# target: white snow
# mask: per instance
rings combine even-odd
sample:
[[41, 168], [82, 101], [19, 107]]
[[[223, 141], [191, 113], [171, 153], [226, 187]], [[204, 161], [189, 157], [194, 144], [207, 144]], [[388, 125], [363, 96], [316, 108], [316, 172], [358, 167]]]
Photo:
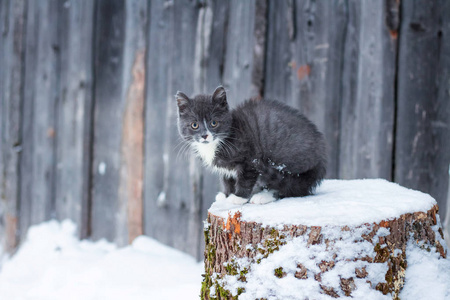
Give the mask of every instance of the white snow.
[[[334, 288], [339, 294], [342, 299], [387, 300], [393, 297], [385, 296], [370, 287], [369, 280], [375, 285], [380, 282], [385, 282], [384, 276], [388, 268], [387, 263], [369, 263], [359, 260], [354, 262], [355, 258], [375, 255], [372, 244], [363, 240], [355, 240], [355, 238], [366, 232], [367, 228], [359, 228], [354, 231], [341, 232], [340, 228], [324, 228], [322, 232], [325, 238], [332, 238], [338, 235], [343, 238], [335, 243], [327, 245], [323, 243], [312, 245], [307, 245], [308, 233], [293, 239], [258, 264], [252, 264], [249, 272], [246, 276], [246, 284], [228, 275], [222, 280], [226, 287], [235, 295], [239, 287], [245, 288], [245, 292], [239, 296], [239, 300], [252, 300], [258, 298], [265, 298], [269, 300], [286, 299], [335, 299], [330, 296], [321, 293], [320, 285]], [[355, 268], [366, 267], [368, 274], [367, 278], [361, 279], [355, 278], [356, 289], [353, 293], [353, 298], [345, 296], [340, 290], [339, 273], [345, 278], [355, 277]], [[323, 274], [321, 283], [315, 280], [314, 275], [320, 272], [319, 264], [323, 261], [332, 261], [336, 260], [336, 265], [329, 271]], [[302, 264], [308, 271], [306, 279], [297, 279], [294, 275], [298, 269], [297, 264]], [[248, 267], [250, 262], [245, 258], [235, 261], [241, 268]], [[280, 279], [274, 275], [274, 270], [280, 267], [287, 275]], [[337, 258], [333, 258], [333, 254], [337, 254]]]
[[406, 251], [407, 257], [406, 257], [408, 265], [406, 270], [405, 285], [399, 296], [402, 299], [426, 300], [433, 299], [441, 299], [446, 300], [450, 299], [450, 260], [440, 258], [434, 247], [429, 252], [416, 245], [411, 241], [409, 241]]
[[[392, 299], [391, 295], [385, 295], [372, 288], [381, 282], [385, 282], [385, 275], [388, 269], [388, 263], [369, 263], [360, 258], [375, 256], [373, 244], [359, 237], [371, 231], [372, 225], [367, 225], [347, 231], [343, 231], [338, 227], [323, 227], [321, 233], [324, 239], [330, 239], [330, 244], [323, 243], [308, 245], [308, 233], [290, 240], [259, 263], [253, 263], [247, 258], [234, 259], [233, 264], [240, 270], [246, 268], [251, 270], [246, 274], [246, 282], [238, 281], [239, 275], [232, 276], [228, 275], [218, 281], [235, 296], [240, 288], [246, 289], [239, 297], [240, 300], [251, 300], [259, 298], [264, 298], [269, 300], [286, 299], [335, 299], [322, 293], [320, 285], [333, 288], [342, 299], [371, 300], [385, 300]], [[450, 260], [441, 258], [434, 247], [430, 247], [429, 252], [420, 245], [410, 241], [406, 249], [407, 268], [404, 287], [400, 295], [400, 299], [409, 300], [450, 299]], [[352, 293], [351, 297], [346, 297], [340, 289], [340, 277], [345, 278], [353, 277], [356, 288]], [[322, 275], [320, 283], [314, 279], [315, 274], [320, 273], [319, 265], [324, 261], [332, 261], [336, 263], [334, 267]], [[298, 263], [308, 270], [306, 279], [295, 278], [295, 273], [299, 270]], [[366, 278], [356, 278], [355, 269], [361, 270], [364, 267], [368, 274]], [[380, 228], [374, 238], [377, 239], [389, 233], [384, 228]], [[280, 267], [285, 274], [281, 279], [275, 276], [274, 270]], [[262, 258], [259, 254], [255, 259]], [[400, 249], [397, 255], [401, 253]]]
[[[436, 202], [431, 196], [379, 179], [366, 180], [325, 180], [313, 196], [284, 199], [264, 205], [255, 205], [251, 204], [235, 205], [224, 195], [219, 193], [209, 212], [227, 219], [228, 215], [234, 215], [236, 211], [241, 211], [241, 220], [257, 222], [267, 226], [282, 228], [284, 224], [300, 224], [310, 226], [321, 226], [323, 238], [331, 242], [308, 245], [309, 233], [291, 239], [277, 251], [275, 251], [266, 258], [258, 254], [259, 263], [255, 263], [246, 258], [235, 258], [232, 262], [239, 270], [250, 269], [246, 276], [246, 283], [238, 280], [239, 275], [232, 276], [227, 275], [218, 281], [235, 296], [240, 288], [246, 289], [238, 298], [242, 300], [261, 298], [272, 299], [334, 299], [321, 292], [320, 284], [334, 289], [342, 299], [354, 299], [375, 300], [392, 299], [392, 295], [384, 295], [372, 288], [379, 282], [385, 282], [385, 275], [388, 269], [387, 263], [368, 263], [361, 257], [375, 257], [373, 244], [361, 238], [361, 234], [370, 232], [374, 223], [394, 218], [406, 213], [429, 210]], [[399, 298], [408, 300], [435, 299], [450, 299], [450, 260], [441, 258], [434, 248], [429, 252], [410, 242], [406, 250], [408, 267], [406, 272], [405, 285]], [[353, 277], [356, 288], [352, 293], [352, 297], [346, 297], [340, 289], [340, 277], [347, 278]], [[324, 261], [334, 261], [336, 266], [323, 274], [321, 283], [315, 280], [314, 275], [321, 272], [319, 266]], [[295, 279], [295, 274], [299, 269], [299, 263], [308, 270], [307, 279]], [[374, 237], [375, 241], [390, 234], [390, 229], [380, 227]], [[367, 277], [359, 279], [355, 275], [355, 269], [363, 268], [368, 272]], [[437, 225], [433, 227], [439, 242], [445, 247], [445, 242], [439, 238], [437, 231], [441, 223], [437, 214]], [[276, 277], [274, 271], [281, 266], [285, 274], [282, 278]], [[341, 230], [343, 225], [356, 226], [347, 232]], [[399, 249], [394, 252], [395, 257], [403, 252]]]
[[[246, 292], [239, 296], [241, 300], [263, 297], [270, 299], [300, 299], [310, 296], [316, 299], [333, 299], [325, 294], [318, 294], [320, 286], [311, 273], [319, 272], [319, 262], [335, 260], [337, 265], [322, 276], [322, 284], [340, 290], [336, 274], [352, 277], [356, 268], [366, 267], [369, 277], [362, 279], [355, 278], [356, 290], [352, 292], [353, 299], [375, 300], [392, 299], [370, 288], [367, 279], [374, 283], [383, 282], [387, 267], [387, 263], [369, 264], [354, 257], [374, 256], [373, 244], [361, 239], [355, 240], [365, 230], [369, 230], [370, 225], [354, 228], [345, 233], [338, 229], [340, 225], [358, 225], [376, 222], [413, 211], [427, 211], [436, 203], [430, 196], [381, 180], [355, 180], [349, 181], [327, 180], [318, 189], [316, 195], [302, 198], [285, 199], [264, 205], [234, 205], [221, 193], [209, 211], [228, 218], [228, 211], [242, 211], [242, 220], [250, 220], [273, 226], [288, 223], [323, 226], [321, 234], [331, 240], [338, 235], [344, 237], [327, 246], [334, 249], [325, 251], [325, 244], [307, 245], [307, 234], [293, 239], [258, 264], [253, 264], [246, 277]], [[121, 248], [103, 240], [96, 242], [76, 239], [76, 226], [69, 221], [61, 222], [51, 221], [30, 228], [26, 241], [14, 256], [3, 261], [0, 267], [0, 299], [31, 300], [81, 299], [85, 300], [160, 299], [199, 299], [204, 263], [198, 263], [190, 256], [143, 236], [137, 238], [132, 245]], [[400, 295], [401, 300], [450, 299], [450, 260], [440, 258], [433, 247], [429, 253], [411, 240], [406, 248], [407, 266], [404, 288]], [[231, 276], [226, 276], [227, 287], [234, 293], [244, 284]], [[298, 279], [294, 277], [299, 262], [307, 268], [309, 273], [307, 279]], [[274, 276], [274, 269], [281, 266], [287, 275], [281, 278]], [[380, 228], [374, 238], [385, 236], [390, 233], [388, 229]], [[242, 267], [248, 267], [249, 262], [246, 258], [235, 260]], [[348, 299], [340, 291], [342, 299]], [[332, 258], [333, 252], [339, 256]]]
[[421, 192], [405, 188], [397, 184], [380, 179], [366, 179], [362, 180], [324, 180], [316, 190], [315, 195], [299, 198], [286, 198], [264, 205], [254, 205], [250, 204], [240, 205], [235, 205], [222, 194], [218, 194], [215, 201], [209, 210], [212, 214], [226, 218], [230, 211], [232, 216], [236, 211], [241, 211], [241, 220], [258, 222], [264, 225], [275, 226], [286, 224], [300, 224], [309, 226], [344, 225], [360, 225], [366, 223], [378, 222], [394, 218], [406, 213], [421, 211], [425, 212], [437, 203], [430, 195]]
[[104, 241], [93, 242], [85, 240], [79, 241], [75, 236], [75, 225], [69, 221], [61, 222], [51, 221], [30, 228], [26, 241], [12, 258], [3, 261], [0, 272], [0, 299], [29, 300], [63, 300], [131, 299], [135, 300], [144, 299], [199, 299], [203, 269], [203, 263], [197, 263], [193, 257], [161, 244], [150, 238], [142, 236], [137, 238], [132, 245], [122, 248], [117, 248], [114, 244]]
[[100, 162], [102, 163], [99, 163], [98, 167], [98, 171], [100, 175], [104, 175], [106, 172], [106, 163], [104, 162]]
[[157, 199], [157, 203], [158, 207], [161, 207], [165, 205], [166, 201], [166, 193], [163, 191], [161, 191], [158, 196]]

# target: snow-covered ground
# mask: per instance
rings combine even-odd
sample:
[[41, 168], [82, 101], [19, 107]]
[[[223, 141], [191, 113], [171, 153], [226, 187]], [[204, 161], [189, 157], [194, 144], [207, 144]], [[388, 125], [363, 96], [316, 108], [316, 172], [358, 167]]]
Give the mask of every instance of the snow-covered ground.
[[[17, 300], [112, 300], [119, 299], [146, 300], [199, 299], [204, 263], [198, 263], [190, 256], [159, 243], [148, 237], [139, 237], [129, 246], [121, 248], [105, 241], [94, 242], [77, 240], [75, 225], [69, 221], [61, 222], [51, 221], [30, 228], [26, 241], [12, 258], [6, 259], [0, 264], [0, 299]], [[318, 190], [316, 195], [299, 199], [289, 199], [261, 206], [249, 204], [240, 207], [228, 202], [220, 193], [211, 209], [227, 218], [229, 211], [241, 211], [243, 217], [276, 226], [284, 222], [311, 224], [324, 226], [346, 224], [351, 221], [356, 224], [376, 222], [387, 216], [395, 216], [412, 211], [429, 209], [435, 202], [430, 196], [383, 181], [348, 181], [347, 182], [327, 181]], [[300, 237], [284, 246], [247, 274], [248, 285], [254, 284], [258, 295], [242, 294], [242, 299], [253, 299], [257, 297], [267, 297], [265, 291], [276, 289], [278, 295], [285, 295], [284, 299], [297, 299], [299, 295], [316, 295], [320, 292], [316, 281], [300, 281], [290, 276], [269, 281], [266, 274], [273, 274], [275, 266], [281, 266], [287, 271], [297, 266], [295, 260], [302, 255], [307, 259], [309, 254], [320, 260], [322, 255], [327, 255], [320, 245], [307, 249], [307, 243]], [[401, 300], [450, 300], [450, 260], [440, 258], [433, 248], [428, 253], [410, 241], [406, 250], [408, 264], [404, 288], [400, 295]], [[364, 280], [356, 281], [357, 289], [353, 294], [355, 300], [378, 300], [390, 298], [368, 289]], [[371, 244], [369, 248], [355, 248], [354, 243], [343, 240], [339, 246], [347, 253], [373, 251]], [[379, 270], [369, 270], [370, 279], [377, 282], [382, 280], [385, 269]], [[336, 265], [336, 270], [355, 269], [354, 265]], [[311, 259], [310, 269], [318, 268]], [[330, 278], [329, 286], [339, 285]], [[379, 193], [388, 193], [390, 197], [385, 197]], [[324, 299], [331, 299], [325, 295], [320, 295]], [[395, 199], [396, 205], [391, 204]]]
[[120, 249], [113, 244], [103, 241], [96, 242], [86, 241], [79, 241], [75, 236], [75, 225], [69, 221], [61, 222], [52, 221], [30, 228], [26, 241], [12, 258], [3, 260], [0, 273], [0, 299], [17, 300], [67, 300], [72, 299], [76, 300], [131, 299], [135, 300], [142, 299], [148, 300], [171, 299], [199, 299], [202, 278], [203, 264], [196, 262], [193, 257], [163, 245], [148, 237], [139, 237], [129, 246]]

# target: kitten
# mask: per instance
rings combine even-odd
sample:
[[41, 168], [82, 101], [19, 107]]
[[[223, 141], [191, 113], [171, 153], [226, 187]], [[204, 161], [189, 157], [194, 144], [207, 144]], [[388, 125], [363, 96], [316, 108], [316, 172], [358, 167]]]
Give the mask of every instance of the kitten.
[[246, 203], [250, 199], [251, 203], [263, 204], [285, 197], [296, 197], [310, 195], [325, 176], [326, 170], [326, 159], [325, 140], [314, 124], [298, 111], [280, 102], [264, 100], [248, 100], [232, 110], [229, 109], [225, 89], [219, 86], [212, 95], [200, 95], [190, 98], [180, 91], [176, 95], [178, 107], [178, 129], [181, 136], [191, 146], [207, 167], [220, 174], [226, 195], [236, 204]]

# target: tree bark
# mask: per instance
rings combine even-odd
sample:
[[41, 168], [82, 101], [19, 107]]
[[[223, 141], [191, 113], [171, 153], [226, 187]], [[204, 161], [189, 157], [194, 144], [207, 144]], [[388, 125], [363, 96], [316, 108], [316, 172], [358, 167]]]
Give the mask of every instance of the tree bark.
[[[241, 220], [241, 214], [238, 210], [234, 215], [229, 214], [228, 218], [221, 217], [209, 212], [205, 229], [205, 273], [201, 293], [201, 299], [239, 299], [239, 295], [245, 292], [250, 292], [246, 285], [247, 280], [246, 275], [251, 271], [252, 267], [266, 259], [297, 238], [304, 239], [306, 248], [310, 248], [315, 245], [323, 245], [333, 259], [329, 260], [316, 259], [317, 268], [307, 268], [309, 261], [297, 261], [297, 269], [293, 275], [299, 280], [305, 280], [311, 278], [318, 282], [321, 294], [326, 294], [332, 297], [351, 296], [356, 287], [355, 280], [364, 279], [370, 287], [385, 295], [389, 293], [397, 300], [404, 283], [405, 272], [407, 267], [406, 254], [406, 247], [408, 242], [414, 242], [426, 251], [438, 251], [441, 257], [446, 258], [446, 248], [442, 245], [443, 235], [437, 214], [439, 206], [435, 205], [426, 212], [416, 212], [401, 215], [394, 219], [352, 227], [346, 226], [334, 227], [333, 232], [338, 234], [330, 234], [330, 226], [307, 226], [299, 224], [287, 224], [282, 227], [275, 228], [258, 223]], [[335, 274], [340, 279], [340, 289], [328, 286], [322, 282], [322, 278], [344, 260], [355, 263], [365, 263], [366, 267], [356, 268], [352, 276], [341, 274]], [[344, 257], [337, 246], [339, 242], [348, 239], [350, 235], [354, 243], [369, 242], [373, 250], [371, 255], [356, 255], [352, 257]], [[387, 270], [384, 276], [385, 281], [378, 283], [369, 281], [370, 277], [368, 272], [369, 264], [382, 264], [387, 265]], [[226, 280], [233, 275], [242, 286], [233, 292], [227, 289]], [[273, 276], [282, 278], [287, 275], [283, 268], [274, 268]], [[250, 263], [244, 267], [236, 263], [242, 257]]]

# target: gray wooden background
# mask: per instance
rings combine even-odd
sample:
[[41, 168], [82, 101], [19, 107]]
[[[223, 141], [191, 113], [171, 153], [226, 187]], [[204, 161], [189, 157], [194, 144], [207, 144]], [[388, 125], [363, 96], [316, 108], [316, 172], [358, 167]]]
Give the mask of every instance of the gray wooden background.
[[202, 221], [219, 187], [216, 177], [203, 170], [196, 159], [178, 155], [181, 147], [176, 128], [176, 108], [173, 96], [178, 89], [190, 94], [210, 92], [221, 83], [227, 88], [230, 103], [234, 105], [250, 97], [263, 97], [280, 100], [298, 108], [317, 124], [324, 133], [329, 145], [328, 178], [358, 178], [381, 177], [431, 194], [440, 203], [442, 219], [445, 215], [448, 197], [450, 150], [450, 1], [345, 0], [327, 1], [285, 0], [155, 0], [151, 1], [93, 0], [0, 0], [0, 240], [5, 250], [12, 251], [24, 237], [29, 226], [50, 219], [71, 219], [77, 224], [80, 238], [106, 238], [123, 246], [138, 235], [145, 234], [200, 258], [202, 249]]

